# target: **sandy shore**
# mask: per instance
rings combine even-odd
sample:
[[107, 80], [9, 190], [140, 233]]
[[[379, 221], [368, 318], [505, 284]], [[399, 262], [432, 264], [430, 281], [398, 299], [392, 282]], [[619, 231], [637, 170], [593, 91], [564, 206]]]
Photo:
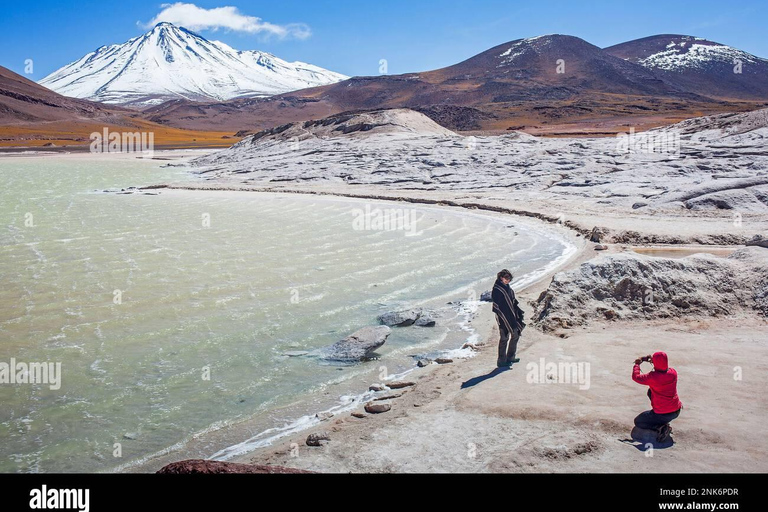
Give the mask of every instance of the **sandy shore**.
[[[768, 449], [762, 441], [761, 425], [768, 419], [768, 401], [764, 392], [768, 385], [768, 342], [763, 335], [768, 322], [757, 317], [728, 320], [696, 318], [682, 321], [598, 322], [560, 334], [547, 334], [533, 327], [525, 330], [517, 353], [522, 361], [506, 371], [495, 368], [498, 331], [488, 304], [473, 324], [486, 337], [477, 357], [444, 365], [432, 364], [413, 373], [414, 386], [396, 391], [403, 396], [390, 400], [392, 411], [360, 418], [349, 415], [331, 418], [319, 426], [233, 461], [244, 463], [276, 465], [327, 472], [746, 472], [768, 470]], [[674, 446], [651, 448], [630, 438], [633, 416], [649, 408], [645, 389], [630, 379], [633, 358], [657, 350], [666, 350], [680, 375], [679, 392], [686, 409], [674, 425]], [[589, 379], [578, 383], [531, 381], [543, 359], [547, 363], [589, 363]], [[546, 278], [517, 293], [524, 304], [535, 299], [547, 286]], [[328, 432], [331, 441], [321, 447], [310, 447], [305, 444], [308, 433]], [[564, 270], [574, 268], [594, 256], [591, 243]], [[734, 371], [741, 368], [743, 380], [734, 380]]]
[[[742, 305], [725, 313], [683, 305], [664, 318], [650, 314], [638, 319], [636, 309], [619, 310], [611, 319], [585, 315], [584, 320], [556, 330], [529, 323], [517, 352], [522, 361], [506, 371], [495, 369], [497, 329], [488, 303], [472, 322], [483, 341], [475, 358], [419, 368], [408, 376], [415, 385], [381, 394], [398, 396], [385, 401], [393, 407], [383, 414], [343, 413], [232, 461], [331, 472], [750, 472], [768, 470], [768, 449], [762, 439], [762, 426], [768, 418], [768, 344], [766, 315]], [[163, 184], [172, 188], [323, 194], [434, 204], [536, 218], [565, 227], [583, 239], [582, 250], [564, 267], [517, 292], [528, 319], [541, 310], [540, 296], [553, 286], [553, 278], [572, 284], [567, 278], [586, 268], [601, 271], [607, 258], [618, 256], [643, 265], [650, 260], [668, 262], [695, 261], [667, 276], [669, 281], [696, 290], [697, 282], [678, 281], [678, 277], [703, 273], [709, 280], [752, 271], [757, 267], [740, 267], [739, 260], [720, 265], [754, 235], [768, 232], [768, 216], [761, 210], [738, 209], [740, 223], [734, 223], [734, 211], [661, 206], [647, 211], [631, 208], [632, 197], [610, 204], [597, 202], [594, 197], [541, 191], [480, 189], [470, 191], [450, 189], [424, 190], [400, 189], [390, 184], [306, 182], [295, 176], [286, 182], [244, 181], [227, 176], [189, 184]], [[674, 446], [651, 448], [630, 439], [634, 416], [649, 408], [646, 389], [630, 380], [633, 359], [656, 350], [665, 350], [680, 376], [679, 394], [686, 407], [674, 426]], [[589, 365], [588, 379], [576, 383], [533, 380], [542, 363]], [[731, 307], [731, 292], [703, 290], [705, 300]], [[602, 228], [607, 251], [596, 252], [596, 244], [587, 241], [594, 227]], [[331, 440], [320, 447], [306, 446], [308, 434], [326, 432]], [[168, 153], [156, 155], [183, 163], [190, 154]], [[702, 260], [689, 257], [698, 251], [712, 254]], [[573, 316], [592, 308], [594, 304], [584, 304]], [[721, 269], [721, 274], [708, 275], [708, 267]], [[579, 301], [559, 306], [567, 310]]]
[[[530, 326], [524, 334], [519, 351], [521, 363], [506, 371], [495, 370], [497, 330], [488, 304], [472, 323], [485, 340], [475, 358], [419, 369], [411, 376], [415, 386], [393, 392], [385, 391], [381, 395], [403, 394], [389, 401], [393, 410], [379, 415], [364, 414], [363, 419], [345, 414], [325, 420], [321, 425], [282, 439], [278, 443], [232, 460], [243, 463], [275, 465], [326, 472], [373, 472], [580, 471], [599, 472], [672, 471], [765, 471], [768, 467], [768, 453], [761, 445], [760, 425], [768, 418], [765, 398], [768, 343], [763, 336], [767, 321], [755, 314], [727, 320], [697, 317], [666, 320], [622, 322], [594, 322], [578, 328], [546, 333]], [[679, 392], [687, 407], [675, 426], [675, 446], [654, 451], [630, 439], [633, 417], [648, 407], [645, 389], [630, 380], [633, 358], [657, 350], [667, 350], [681, 376]], [[565, 383], [530, 383], [528, 363], [540, 364], [542, 358], [547, 362], [582, 362], [590, 364], [590, 386]], [[678, 258], [702, 251], [724, 258], [739, 248], [735, 246], [667, 245], [632, 246], [612, 243], [608, 252], [640, 258], [635, 252]], [[548, 285], [552, 274], [517, 292], [529, 317], [533, 302]], [[597, 257], [596, 244], [587, 243], [560, 273], [570, 271]], [[328, 433], [331, 441], [321, 447], [308, 447], [305, 442], [310, 433]], [[388, 191], [379, 191], [370, 197], [393, 197]], [[743, 372], [743, 380], [733, 380], [737, 367]], [[676, 219], [682, 229], [685, 219]]]
[[[683, 134], [683, 149], [678, 156], [621, 156], [609, 140], [535, 140], [522, 136], [460, 140], [440, 132], [410, 134], [407, 115], [400, 120], [403, 130], [345, 139], [306, 136], [299, 130], [283, 141], [279, 135], [242, 143], [224, 153], [204, 157], [200, 183], [182, 188], [271, 191], [337, 195], [436, 204], [533, 217], [570, 228], [585, 241], [581, 252], [563, 269], [517, 292], [528, 318], [536, 318], [524, 332], [518, 352], [521, 362], [507, 370], [496, 370], [497, 331], [489, 303], [472, 323], [485, 340], [476, 358], [422, 368], [412, 374], [414, 385], [394, 392], [389, 413], [342, 415], [234, 461], [330, 472], [746, 472], [768, 470], [768, 450], [762, 440], [761, 425], [768, 419], [765, 281], [767, 248], [742, 249], [745, 241], [768, 232], [768, 215], [764, 197], [767, 180], [760, 169], [764, 161], [764, 113], [740, 117], [694, 120], [677, 127]], [[678, 392], [686, 408], [674, 424], [673, 446], [654, 446], [630, 439], [634, 416], [649, 408], [646, 389], [630, 380], [633, 359], [658, 350], [666, 351], [680, 376]], [[584, 370], [576, 384], [545, 369], [550, 364]], [[326, 433], [330, 441], [319, 447], [306, 446], [309, 433]], [[658, 299], [649, 305], [637, 297], [652, 290]], [[608, 245], [599, 253], [589, 237]]]

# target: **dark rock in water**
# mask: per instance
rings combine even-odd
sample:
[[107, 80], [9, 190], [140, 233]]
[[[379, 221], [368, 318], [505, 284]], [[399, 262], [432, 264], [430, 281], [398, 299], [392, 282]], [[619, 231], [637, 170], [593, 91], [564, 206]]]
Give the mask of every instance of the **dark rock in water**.
[[438, 358], [434, 361], [438, 364], [448, 364], [453, 362], [453, 359], [447, 358]]
[[415, 382], [404, 381], [400, 381], [402, 382], [394, 382], [387, 385], [390, 389], [399, 389], [407, 387], [415, 386]]
[[371, 358], [374, 351], [383, 345], [388, 337], [391, 333], [391, 329], [386, 326], [368, 326], [359, 330], [336, 343], [324, 351], [324, 357], [328, 359], [344, 361], [359, 361]]
[[648, 204], [647, 202], [635, 202], [632, 206], [633, 209], [637, 209], [642, 208], [649, 205]]
[[373, 385], [369, 386], [369, 391], [372, 391], [377, 392], [386, 389], [386, 387], [380, 384], [371, 384]]
[[486, 291], [482, 293], [480, 297], [480, 301], [487, 302], [492, 302], [492, 292], [490, 291]]
[[425, 367], [429, 365], [431, 361], [428, 359], [421, 359], [417, 361], [417, 366], [421, 368], [421, 367]]
[[379, 322], [385, 325], [395, 327], [401, 327], [413, 325], [422, 315], [422, 309], [412, 309], [410, 310], [392, 312], [388, 312], [383, 314], [378, 317]]
[[160, 469], [156, 474], [307, 474], [316, 472], [271, 465], [256, 465], [207, 460], [197, 459], [180, 461], [169, 464]]
[[307, 351], [290, 351], [283, 353], [284, 356], [293, 357], [298, 357], [303, 356], [309, 354], [309, 352]]
[[418, 318], [414, 324], [415, 326], [426, 327], [433, 327], [437, 324], [435, 320], [428, 316], [422, 316]]
[[380, 403], [378, 404], [370, 403], [365, 405], [365, 409], [367, 413], [373, 414], [377, 414], [387, 412], [391, 410], [391, 405], [389, 404]]
[[124, 439], [132, 440], [136, 440], [137, 439], [139, 435], [136, 433], [125, 433], [123, 436]]
[[330, 434], [327, 432], [319, 432], [315, 433], [312, 433], [307, 437], [306, 442], [307, 446], [321, 446], [325, 443], [330, 441]]

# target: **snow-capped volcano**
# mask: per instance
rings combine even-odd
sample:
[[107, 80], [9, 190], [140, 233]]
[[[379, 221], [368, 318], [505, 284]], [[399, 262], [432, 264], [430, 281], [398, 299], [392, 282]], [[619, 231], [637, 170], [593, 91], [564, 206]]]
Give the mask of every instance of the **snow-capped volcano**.
[[257, 51], [238, 51], [219, 41], [210, 41], [187, 29], [163, 22], [158, 24], [147, 33], [120, 44], [103, 46], [42, 79], [39, 83], [63, 95], [114, 104], [147, 106], [178, 98], [197, 101], [223, 100], [246, 96], [268, 96], [305, 88], [336, 83], [349, 77], [313, 65], [300, 62], [289, 63], [268, 53]]
[[755, 64], [759, 61], [766, 61], [739, 49], [697, 37], [681, 35], [660, 35], [617, 45], [607, 50], [617, 53], [623, 53], [626, 58], [651, 69], [659, 69], [667, 71], [675, 71], [692, 68], [704, 68], [714, 63], [723, 63], [732, 66], [739, 61], [743, 64]]
[[721, 98], [755, 99], [764, 100], [768, 95], [768, 60], [758, 57], [740, 49], [701, 38], [685, 35], [664, 34], [622, 43], [605, 49], [610, 54], [640, 65], [661, 75], [664, 79], [701, 94]]

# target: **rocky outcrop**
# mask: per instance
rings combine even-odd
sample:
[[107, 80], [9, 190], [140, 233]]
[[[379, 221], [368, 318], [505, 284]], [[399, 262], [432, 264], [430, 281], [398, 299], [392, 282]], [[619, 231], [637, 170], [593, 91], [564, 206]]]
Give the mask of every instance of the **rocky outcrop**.
[[378, 414], [390, 411], [391, 409], [391, 405], [386, 403], [369, 403], [364, 406], [365, 411], [371, 414]]
[[320, 354], [326, 359], [345, 361], [359, 361], [372, 358], [375, 350], [381, 347], [391, 333], [391, 329], [386, 326], [368, 326], [357, 331], [324, 350]]
[[433, 327], [436, 325], [436, 321], [434, 319], [427, 315], [422, 315], [422, 316], [418, 318], [414, 324], [415, 326], [424, 327]]
[[[424, 114], [408, 109], [387, 109], [383, 110], [359, 111], [344, 112], [321, 119], [289, 123], [263, 130], [244, 139], [232, 148], [249, 147], [272, 143], [279, 141], [287, 141], [295, 143], [309, 139], [318, 138], [340, 137], [345, 135], [363, 133], [371, 134], [384, 133], [408, 133], [418, 135], [436, 135], [450, 137], [457, 137], [455, 133], [448, 129], [437, 124]], [[197, 162], [210, 162], [204, 157], [200, 157]]]
[[482, 129], [482, 122], [486, 120], [499, 118], [495, 114], [483, 111], [475, 108], [462, 106], [450, 105], [431, 105], [423, 107], [418, 107], [413, 109], [424, 114], [440, 125], [456, 131], [478, 130]]
[[378, 316], [378, 321], [384, 325], [395, 327], [401, 327], [413, 325], [422, 315], [422, 309], [408, 309], [410, 310], [388, 312]]
[[396, 382], [393, 382], [386, 385], [391, 389], [402, 389], [402, 388], [415, 386], [415, 382], [405, 381], [400, 381]]
[[599, 243], [604, 240], [605, 237], [608, 232], [609, 231], [605, 228], [595, 226], [589, 236], [589, 240], [595, 243]]
[[414, 325], [424, 327], [432, 327], [436, 325], [436, 322], [429, 313], [425, 313], [421, 308], [389, 312], [379, 315], [378, 320], [382, 324], [393, 327], [402, 327]]
[[759, 235], [757, 235], [750, 240], [746, 242], [747, 247], [748, 246], [755, 246], [759, 247], [768, 248], [768, 238], [763, 237]]
[[197, 459], [180, 461], [169, 464], [160, 469], [156, 474], [306, 474], [315, 472], [278, 466], [266, 465], [254, 465], [217, 461]]
[[327, 432], [318, 432], [309, 434], [306, 440], [306, 445], [315, 447], [320, 446], [330, 441], [330, 434]]
[[698, 254], [678, 259], [651, 257], [632, 253], [601, 256], [581, 265], [577, 270], [556, 274], [549, 286], [534, 303], [534, 323], [544, 330], [553, 330], [583, 325], [591, 321], [602, 320], [671, 318], [696, 316], [722, 317], [751, 312], [768, 316], [768, 254], [760, 248], [748, 248], [737, 251], [726, 259], [707, 254]]

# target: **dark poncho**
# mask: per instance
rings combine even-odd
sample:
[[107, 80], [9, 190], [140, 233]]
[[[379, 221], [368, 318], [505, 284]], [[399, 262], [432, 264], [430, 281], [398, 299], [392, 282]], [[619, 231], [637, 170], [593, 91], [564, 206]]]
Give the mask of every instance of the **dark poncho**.
[[520, 307], [513, 291], [509, 285], [505, 285], [500, 279], [497, 279], [492, 290], [493, 310], [496, 314], [500, 326], [504, 326], [509, 333], [514, 329], [522, 331], [525, 326], [523, 319], [523, 312]]

